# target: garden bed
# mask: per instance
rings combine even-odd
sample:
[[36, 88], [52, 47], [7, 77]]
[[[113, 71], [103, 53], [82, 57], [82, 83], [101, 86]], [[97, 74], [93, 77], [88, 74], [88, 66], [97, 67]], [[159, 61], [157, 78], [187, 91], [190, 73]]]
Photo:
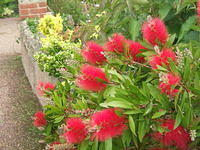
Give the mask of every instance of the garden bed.
[[38, 81], [42, 81], [55, 83], [56, 81], [56, 79], [52, 77], [49, 76], [48, 73], [44, 72], [41, 71], [38, 66], [37, 62], [35, 62], [34, 58], [34, 54], [40, 50], [41, 46], [39, 39], [37, 35], [32, 33], [28, 25], [26, 20], [24, 21], [22, 21], [20, 25], [20, 34], [22, 49], [22, 60], [25, 71], [32, 88], [34, 92], [38, 97], [40, 101], [40, 102], [43, 106], [47, 104], [49, 102], [48, 99], [41, 96], [37, 93], [37, 89]]

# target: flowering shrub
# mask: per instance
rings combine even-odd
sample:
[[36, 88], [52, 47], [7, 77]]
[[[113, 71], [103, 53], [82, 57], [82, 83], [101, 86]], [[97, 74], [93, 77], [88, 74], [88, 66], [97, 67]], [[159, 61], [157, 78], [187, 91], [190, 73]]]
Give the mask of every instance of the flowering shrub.
[[[93, 149], [107, 150], [136, 149], [149, 149], [153, 150], [160, 149], [175, 149], [186, 150], [195, 148], [199, 148], [200, 144], [199, 135], [200, 137], [200, 124], [199, 119], [200, 113], [199, 109], [200, 87], [200, 60], [199, 42], [192, 40], [189, 42], [175, 44], [174, 41], [179, 39], [168, 33], [167, 28], [162, 20], [158, 18], [148, 18], [141, 27], [143, 35], [143, 40], [132, 41], [117, 33], [112, 36], [103, 46], [92, 41], [87, 42], [83, 49], [79, 51], [71, 49], [73, 56], [72, 58], [79, 62], [75, 65], [71, 64], [66, 65], [65, 72], [71, 76], [63, 74], [62, 79], [53, 90], [49, 91], [48, 95], [52, 100], [52, 104], [45, 106], [44, 111], [46, 122], [43, 131], [44, 139], [48, 144], [47, 148], [51, 148], [55, 141], [55, 149], [72, 149], [88, 150]], [[55, 47], [44, 50], [48, 53], [56, 55], [56, 50], [61, 50]], [[196, 22], [192, 25], [196, 26]]]
[[56, 17], [51, 15], [47, 15], [39, 21], [38, 30], [46, 37], [41, 37], [41, 42], [42, 46], [41, 51], [40, 51], [35, 54], [35, 58], [37, 61], [39, 66], [42, 71], [49, 72], [49, 74], [55, 77], [60, 77], [60, 79], [63, 75], [63, 71], [70, 69], [71, 66], [68, 66], [74, 64], [76, 67], [76, 61], [73, 61], [77, 55], [75, 55], [79, 49], [80, 49], [81, 45], [80, 41], [76, 42], [72, 42], [72, 35], [73, 31], [69, 30], [64, 35], [63, 30], [63, 26], [62, 22], [63, 22], [62, 18], [58, 15]]

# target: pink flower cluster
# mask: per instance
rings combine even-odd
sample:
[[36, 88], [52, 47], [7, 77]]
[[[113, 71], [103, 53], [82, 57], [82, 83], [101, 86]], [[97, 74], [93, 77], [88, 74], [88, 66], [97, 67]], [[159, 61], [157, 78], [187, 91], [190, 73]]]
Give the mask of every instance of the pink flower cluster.
[[118, 34], [114, 34], [105, 45], [105, 47], [104, 45], [106, 51], [111, 52], [119, 53], [123, 53], [127, 56], [131, 58], [133, 61], [142, 63], [145, 62], [144, 57], [138, 56], [141, 52], [142, 54], [142, 50], [148, 50], [140, 44], [140, 43], [126, 39], [124, 36]]
[[165, 44], [167, 42], [168, 36], [169, 36], [166, 28], [163, 22], [164, 21], [162, 21], [158, 18], [150, 18], [148, 21], [143, 24], [142, 29], [144, 39], [146, 39], [149, 43], [153, 45], [153, 46], [161, 44]]
[[163, 78], [162, 80], [164, 81], [160, 82], [159, 87], [161, 90], [161, 92], [166, 94], [170, 96], [175, 96], [176, 94], [179, 90], [174, 88], [179, 84], [180, 80], [180, 77], [171, 73], [169, 73], [167, 74], [162, 77]]
[[36, 88], [39, 95], [43, 96], [45, 93], [46, 92], [47, 92], [51, 91], [55, 89], [55, 85], [49, 82], [45, 82], [47, 83], [39, 81], [38, 80], [38, 84]]
[[39, 111], [40, 112], [35, 113], [34, 117], [33, 120], [34, 118], [34, 123], [33, 123], [35, 127], [42, 127], [47, 125], [47, 122], [45, 118], [45, 114], [44, 113]]
[[128, 40], [123, 36], [118, 34], [114, 34], [112, 38], [111, 37], [107, 43], [103, 46], [101, 46], [93, 41], [87, 42], [85, 48], [81, 50], [81, 53], [84, 58], [89, 64], [87, 65], [83, 65], [81, 68], [81, 73], [76, 80], [76, 84], [82, 89], [90, 91], [97, 92], [104, 90], [109, 82], [105, 74], [101, 69], [94, 66], [92, 65], [101, 65], [107, 62], [107, 58], [105, 57], [105, 53], [108, 52], [118, 53], [122, 53], [129, 58], [136, 62], [140, 62], [141, 63], [145, 62], [144, 57], [138, 56], [137, 55], [143, 52], [141, 51], [145, 49], [147, 49], [140, 44], [140, 43], [129, 40]]
[[174, 146], [179, 150], [188, 150], [188, 144], [190, 141], [190, 136], [185, 129], [181, 126], [179, 126], [175, 129], [174, 130], [175, 120], [169, 119], [168, 120], [164, 120], [161, 125], [161, 127], [167, 130], [162, 133], [158, 132], [153, 133], [151, 136], [157, 141], [161, 142], [164, 146], [168, 147], [169, 146]]
[[176, 60], [176, 54], [170, 49], [165, 48], [160, 52], [162, 53], [152, 56], [150, 61], [149, 63], [153, 69], [158, 69], [158, 66], [167, 66], [168, 68], [169, 64], [169, 59], [170, 59], [175, 62]]
[[84, 122], [82, 119], [78, 118], [72, 118], [68, 119], [66, 123], [67, 127], [67, 130], [65, 134], [63, 135], [68, 143], [77, 144], [81, 142], [90, 134], [90, 140], [94, 140], [95, 139], [99, 141], [104, 141], [110, 138], [112, 138], [120, 135], [124, 133], [122, 132], [127, 129], [125, 116], [119, 116], [115, 111], [119, 110], [115, 108], [111, 108], [113, 109], [105, 109], [101, 111], [94, 113], [91, 117], [91, 121], [89, 121], [89, 123]]
[[[176, 64], [176, 55], [172, 50], [171, 48], [165, 48], [165, 45], [168, 39], [168, 33], [164, 23], [158, 18], [151, 18], [150, 20], [144, 23], [142, 28], [143, 34], [144, 39], [154, 46], [157, 46], [157, 54], [150, 57], [150, 59], [149, 63], [152, 68], [153, 69], [157, 69], [160, 67], [158, 66], [163, 67], [169, 70], [169, 72], [171, 72], [164, 76], [165, 79], [163, 81], [163, 76], [159, 85], [160, 86], [158, 86], [162, 93], [164, 93], [172, 97], [173, 96], [175, 96], [178, 91], [179, 90], [174, 88], [179, 84], [180, 80], [180, 77], [176, 75], [174, 75], [173, 71], [172, 73], [169, 66], [170, 64], [170, 60]], [[161, 46], [163, 47], [161, 51], [159, 50], [159, 46]]]

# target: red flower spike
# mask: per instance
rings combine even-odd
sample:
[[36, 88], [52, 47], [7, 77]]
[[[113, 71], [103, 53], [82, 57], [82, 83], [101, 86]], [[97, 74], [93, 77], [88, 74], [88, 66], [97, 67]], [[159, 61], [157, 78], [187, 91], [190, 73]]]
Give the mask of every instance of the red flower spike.
[[106, 50], [111, 52], [115, 52], [122, 53], [124, 52], [124, 46], [126, 41], [125, 37], [116, 33], [116, 35], [115, 33], [112, 37], [105, 45]]
[[172, 97], [176, 96], [176, 94], [180, 91], [177, 89], [173, 89], [171, 86], [171, 85], [164, 83], [160, 83], [159, 85], [159, 89], [160, 89], [162, 93], [166, 94]]
[[91, 124], [92, 128], [96, 128], [97, 130], [98, 131], [94, 132], [91, 138], [91, 140], [97, 139], [99, 141], [104, 141], [110, 138], [118, 136], [123, 134], [123, 131], [127, 129], [127, 128], [126, 124], [125, 126], [126, 120], [124, 116], [118, 116], [115, 111], [120, 110], [115, 108], [111, 108], [109, 109], [105, 109], [101, 111], [97, 112], [92, 115], [92, 119]]
[[181, 80], [180, 77], [175, 75], [171, 73], [169, 73], [166, 75], [167, 81], [168, 79], [168, 84], [171, 85], [177, 85], [180, 81]]
[[66, 138], [67, 142], [71, 143], [72, 144], [77, 144], [81, 142], [86, 138], [87, 134], [86, 126], [85, 125], [82, 121], [82, 119], [78, 118], [71, 118], [69, 119], [68, 119], [66, 123], [67, 125], [68, 130], [63, 136]]
[[82, 75], [79, 76], [76, 80], [76, 84], [81, 88], [85, 90], [93, 91], [95, 92], [104, 90], [107, 86], [104, 82], [109, 82], [107, 78], [106, 77], [105, 73], [99, 68], [89, 65], [83, 65], [81, 69]]
[[163, 49], [160, 55], [161, 59], [162, 59], [162, 63], [167, 64], [165, 65], [169, 65], [169, 59], [173, 60], [171, 61], [176, 61], [176, 54], [171, 50], [173, 49], [165, 49], [167, 48]]
[[142, 27], [143, 37], [146, 40], [151, 44], [154, 46], [160, 44], [158, 43], [165, 44], [167, 41], [168, 37], [168, 33], [165, 25], [162, 20], [161, 20], [158, 18], [154, 18], [152, 19], [151, 19], [147, 22], [144, 23]]
[[127, 40], [127, 42], [129, 46], [129, 54], [132, 58], [134, 62], [135, 61], [141, 63], [145, 62], [145, 61], [144, 57], [138, 56], [137, 55], [141, 53], [142, 53], [141, 49], [147, 49], [140, 44], [140, 43], [129, 40]]
[[166, 146], [174, 146], [179, 150], [188, 150], [188, 144], [191, 140], [190, 141], [190, 136], [182, 126], [179, 126], [175, 129], [174, 130], [175, 121], [171, 119], [167, 119], [169, 120], [165, 120], [161, 125], [161, 127], [168, 129], [166, 131], [162, 133], [158, 132], [156, 132], [151, 135], [155, 140], [160, 142]]
[[175, 89], [171, 86], [175, 86], [179, 84], [177, 83], [179, 83], [181, 79], [180, 77], [175, 75], [171, 73], [169, 73], [167, 74], [162, 77], [164, 81], [162, 81], [159, 85], [159, 87], [162, 93], [164, 93], [170, 96], [175, 96], [178, 92], [180, 90], [176, 89]]
[[150, 66], [151, 64], [152, 69], [156, 69], [159, 67], [157, 66], [162, 66], [164, 65], [169, 66], [169, 59], [170, 59], [175, 62], [176, 60], [176, 54], [170, 49], [163, 49], [160, 54], [156, 55], [153, 56], [149, 62]]
[[45, 118], [45, 114], [44, 113], [39, 111], [40, 112], [35, 113], [34, 118], [34, 123], [33, 123], [35, 127], [42, 127], [47, 125], [47, 122]]
[[37, 87], [36, 87], [38, 94], [42, 96], [42, 94], [43, 96], [46, 91], [50, 91], [55, 89], [55, 85], [51, 83], [48, 82], [46, 83], [39, 81]]
[[102, 64], [107, 61], [106, 60], [106, 59], [103, 53], [104, 51], [103, 47], [102, 47], [96, 43], [91, 41], [89, 42], [87, 42], [86, 47], [86, 48], [81, 51], [83, 52], [81, 52], [83, 57], [84, 57], [86, 61], [90, 63], [95, 65], [96, 64]]

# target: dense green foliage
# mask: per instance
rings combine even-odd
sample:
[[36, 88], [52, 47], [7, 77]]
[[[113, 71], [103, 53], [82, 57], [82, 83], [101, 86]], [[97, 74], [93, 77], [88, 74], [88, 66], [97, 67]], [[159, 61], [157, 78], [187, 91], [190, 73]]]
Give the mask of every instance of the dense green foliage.
[[18, 10], [18, 6], [17, 3], [18, 5], [18, 0], [1, 0], [0, 3], [0, 17], [4, 17], [14, 15], [16, 15]]
[[[52, 7], [55, 11], [67, 16], [70, 14], [72, 17], [71, 23], [69, 18], [55, 26], [58, 18], [45, 16], [47, 19], [40, 20], [39, 28], [41, 33], [45, 33], [45, 37], [41, 37], [42, 47], [40, 51], [35, 57], [41, 69], [58, 79], [57, 87], [44, 91], [44, 95], [52, 100], [52, 104], [45, 106], [44, 110], [45, 118], [47, 122], [41, 132], [45, 136], [45, 140], [48, 144], [57, 141], [64, 147], [63, 150], [68, 146], [77, 148], [79, 150], [139, 150], [155, 148], [170, 148], [174, 149], [177, 145], [170, 144], [164, 145], [153, 139], [151, 134], [157, 132], [164, 135], [169, 130], [161, 125], [163, 120], [174, 119], [174, 124], [171, 130], [181, 126], [192, 140], [186, 144], [189, 149], [199, 149], [200, 145], [200, 111], [199, 107], [200, 91], [200, 46], [199, 42], [200, 34], [200, 27], [197, 22], [195, 0], [177, 0], [173, 1], [169, 0], [119, 0], [85, 1], [83, 3], [77, 1], [62, 1], [55, 6], [52, 0]], [[119, 116], [124, 114], [127, 120], [126, 124], [128, 128], [121, 136], [113, 137], [105, 141], [91, 140], [91, 135], [95, 130], [90, 125], [92, 113], [108, 108], [120, 108]], [[162, 19], [165, 23], [169, 33], [164, 43], [157, 43], [157, 46], [151, 45], [147, 38], [143, 38], [141, 30], [143, 23], [150, 18], [158, 18]], [[77, 144], [71, 143], [62, 135], [68, 131], [66, 123], [66, 119], [80, 117], [89, 129], [87, 138]], [[93, 49], [95, 56], [88, 58], [82, 54], [84, 50], [91, 49], [83, 44], [88, 40], [95, 40], [102, 44], [103, 54], [107, 60], [101, 64], [90, 63], [89, 59], [93, 59], [98, 53], [96, 49]], [[143, 51], [134, 57], [144, 57], [145, 61], [141, 63], [133, 60], [129, 55], [130, 51], [126, 44], [131, 40], [138, 41], [142, 45], [149, 50], [140, 49]], [[163, 92], [160, 83], [167, 83], [166, 75], [173, 74], [172, 81], [177, 75], [180, 80], [177, 84], [173, 84], [172, 88], [178, 90], [172, 95]], [[149, 61], [156, 56], [160, 56], [164, 49], [169, 49], [174, 55], [174, 60], [169, 56], [161, 63], [157, 69], [153, 68]], [[106, 84], [106, 88], [97, 92], [84, 89], [87, 84], [81, 86], [77, 83], [81, 80], [86, 80], [89, 84], [95, 80], [102, 83]], [[116, 32], [123, 34], [127, 39], [120, 43], [120, 36], [115, 42], [118, 44], [112, 52], [105, 48], [110, 36]], [[99, 73], [92, 70], [82, 71], [82, 68], [86, 63], [102, 69], [108, 79], [106, 82], [97, 77], [92, 77]], [[123, 49], [122, 52], [115, 50], [122, 45]], [[77, 11], [70, 11], [74, 6], [78, 6]], [[88, 7], [87, 11], [82, 9], [83, 4]], [[65, 26], [62, 30], [55, 27]], [[84, 14], [89, 14], [86, 18], [82, 18]], [[49, 22], [47, 18], [52, 18]], [[51, 21], [52, 26], [48, 26]], [[96, 127], [96, 131], [101, 130]], [[46, 33], [47, 28], [50, 32]], [[163, 28], [161, 24], [159, 28]]]

